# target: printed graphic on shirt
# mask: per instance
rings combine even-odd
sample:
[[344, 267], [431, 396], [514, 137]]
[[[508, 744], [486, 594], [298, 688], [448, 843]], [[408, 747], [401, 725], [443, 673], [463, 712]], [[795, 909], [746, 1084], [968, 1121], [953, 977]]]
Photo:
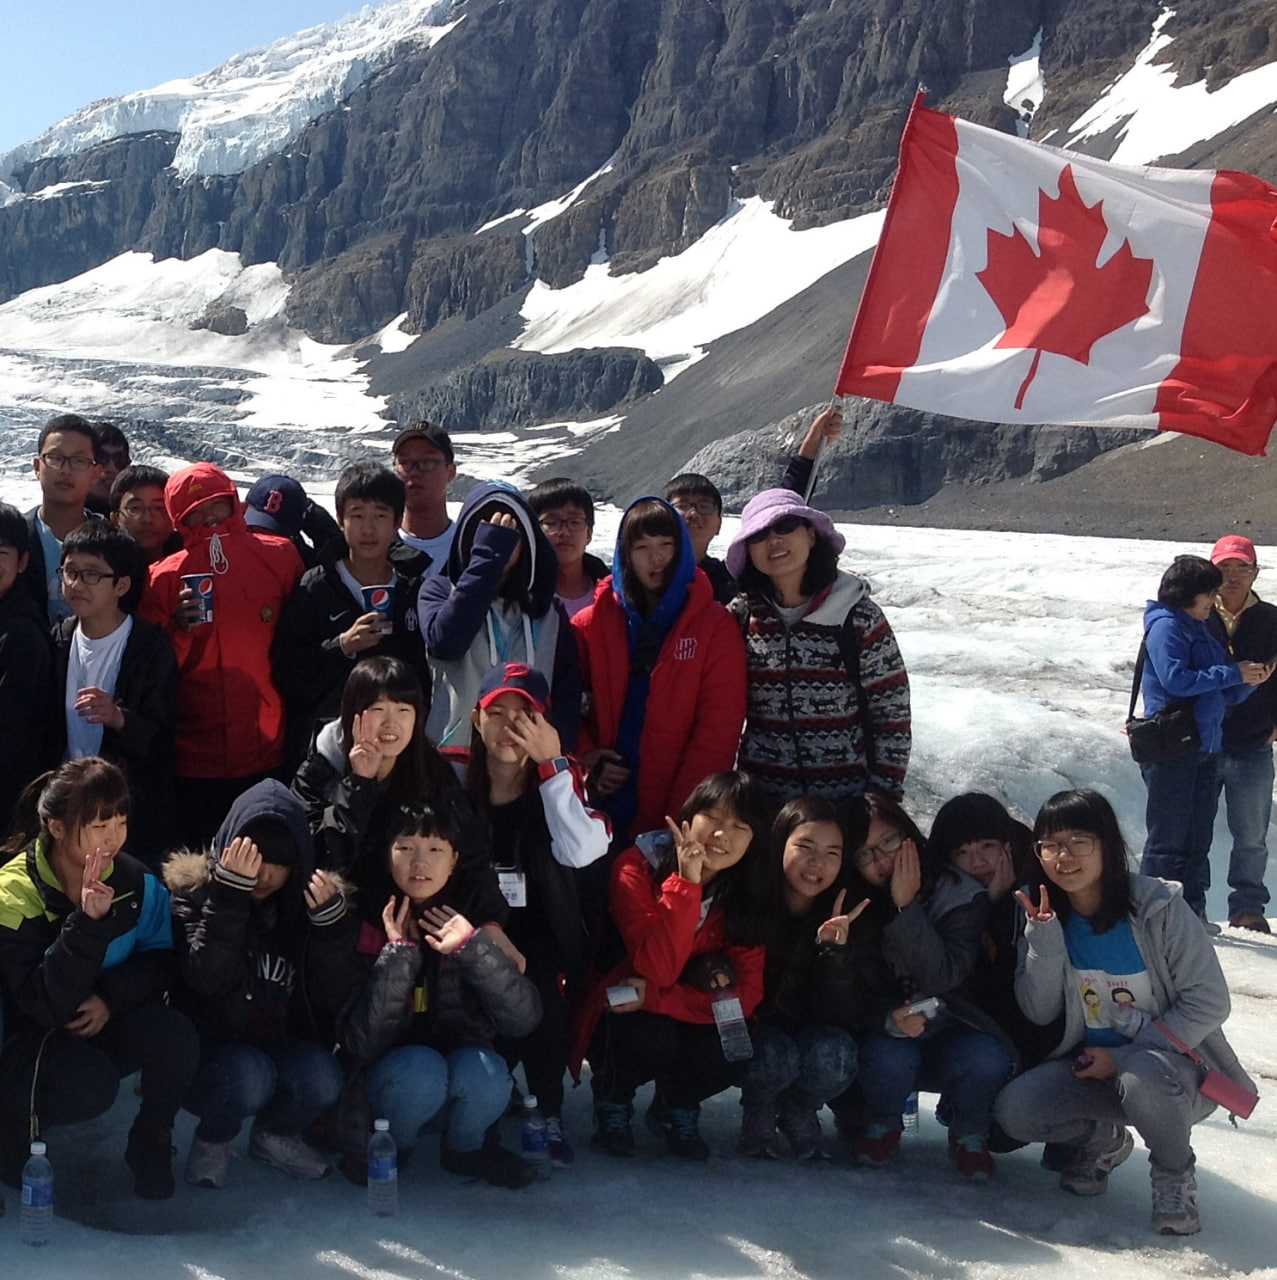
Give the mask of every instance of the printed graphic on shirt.
[[1116, 1028], [1130, 1027], [1130, 1019], [1122, 1012], [1133, 1007], [1156, 1017], [1157, 1012], [1147, 969], [1127, 974], [1112, 974], [1098, 969], [1074, 972], [1076, 994], [1083, 1006], [1088, 1044], [1113, 1047], [1129, 1043], [1129, 1036]]

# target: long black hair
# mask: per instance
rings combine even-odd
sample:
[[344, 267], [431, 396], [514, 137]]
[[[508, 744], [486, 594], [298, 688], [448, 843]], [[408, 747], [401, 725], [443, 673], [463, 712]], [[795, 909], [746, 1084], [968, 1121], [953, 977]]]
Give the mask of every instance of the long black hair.
[[[818, 534], [811, 547], [799, 589], [801, 595], [807, 598], [813, 597], [834, 582], [838, 574], [839, 554], [829, 542]], [[755, 567], [747, 549], [745, 565], [737, 581], [743, 592], [752, 597], [775, 600], [775, 585], [771, 579]]]
[[[1090, 920], [1093, 933], [1105, 933], [1129, 913], [1131, 904], [1129, 852], [1115, 813], [1109, 802], [1095, 790], [1085, 788], [1055, 793], [1043, 804], [1035, 820], [1033, 834], [1035, 843], [1056, 833], [1068, 830], [1092, 833], [1100, 840], [1102, 861], [1100, 908]], [[1052, 908], [1064, 923], [1069, 917], [1072, 908], [1066, 893], [1052, 883], [1039, 862], [1036, 874], [1037, 885], [1046, 887]]]
[[[825, 798], [813, 796], [800, 796], [785, 803], [772, 823], [767, 858], [760, 861], [760, 873], [757, 878], [759, 897], [768, 913], [772, 927], [787, 916], [785, 891], [786, 883], [783, 866], [784, 854], [788, 840], [798, 828], [807, 824], [819, 822], [832, 824], [846, 837], [840, 808]], [[838, 892], [847, 885], [845, 871], [848, 860], [846, 856], [832, 884], [811, 902], [808, 913], [821, 920], [829, 918]]]
[[[676, 816], [677, 823], [690, 822], [697, 814], [712, 810], [728, 811], [751, 828], [752, 837], [746, 852], [739, 862], [716, 875], [708, 888], [708, 895], [725, 916], [725, 936], [736, 945], [760, 945], [765, 937], [765, 911], [756, 891], [758, 873], [755, 865], [763, 858], [768, 836], [766, 796], [752, 776], [740, 771], [721, 771], [705, 777], [691, 792]], [[657, 887], [678, 869], [677, 852], [673, 842], [652, 872]]]

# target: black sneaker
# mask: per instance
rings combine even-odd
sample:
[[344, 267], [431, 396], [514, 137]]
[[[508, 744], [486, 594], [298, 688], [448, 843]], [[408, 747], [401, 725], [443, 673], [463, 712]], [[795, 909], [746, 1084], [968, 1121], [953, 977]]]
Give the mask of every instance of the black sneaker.
[[653, 1104], [646, 1113], [646, 1122], [650, 1130], [659, 1137], [663, 1138], [669, 1151], [681, 1159], [700, 1162], [708, 1160], [709, 1147], [699, 1135], [698, 1125], [700, 1108], [663, 1107]]
[[530, 1185], [536, 1181], [536, 1172], [530, 1164], [514, 1153], [496, 1143], [487, 1143], [475, 1152], [458, 1152], [445, 1137], [441, 1143], [440, 1162], [442, 1169], [458, 1176], [484, 1180], [491, 1185], [511, 1189], [519, 1189]]
[[613, 1156], [628, 1157], [633, 1154], [634, 1146], [632, 1123], [633, 1107], [628, 1103], [596, 1101], [594, 1107], [596, 1128], [590, 1140], [591, 1149]]
[[175, 1193], [175, 1181], [172, 1169], [173, 1148], [170, 1128], [157, 1129], [136, 1122], [130, 1130], [124, 1159], [134, 1175], [134, 1194], [140, 1198], [151, 1200], [171, 1199]]

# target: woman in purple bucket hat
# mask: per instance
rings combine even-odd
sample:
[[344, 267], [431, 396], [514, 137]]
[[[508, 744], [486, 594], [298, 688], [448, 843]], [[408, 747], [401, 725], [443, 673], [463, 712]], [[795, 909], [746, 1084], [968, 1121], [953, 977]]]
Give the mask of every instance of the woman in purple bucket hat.
[[748, 658], [748, 705], [738, 765], [760, 781], [775, 805], [804, 794], [841, 802], [874, 788], [898, 797], [902, 794], [911, 745], [909, 680], [892, 630], [880, 608], [870, 599], [868, 582], [837, 567], [845, 542], [827, 514], [809, 506], [793, 490], [778, 488], [761, 492], [747, 503], [726, 560], [742, 591], [729, 607], [741, 627]]

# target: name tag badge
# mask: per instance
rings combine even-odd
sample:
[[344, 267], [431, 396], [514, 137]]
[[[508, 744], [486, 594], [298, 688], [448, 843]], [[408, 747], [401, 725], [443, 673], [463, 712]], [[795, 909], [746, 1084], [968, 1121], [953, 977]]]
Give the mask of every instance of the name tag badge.
[[527, 906], [527, 890], [526, 873], [513, 869], [498, 869], [498, 876], [499, 888], [509, 907], [514, 908], [523, 908]]

